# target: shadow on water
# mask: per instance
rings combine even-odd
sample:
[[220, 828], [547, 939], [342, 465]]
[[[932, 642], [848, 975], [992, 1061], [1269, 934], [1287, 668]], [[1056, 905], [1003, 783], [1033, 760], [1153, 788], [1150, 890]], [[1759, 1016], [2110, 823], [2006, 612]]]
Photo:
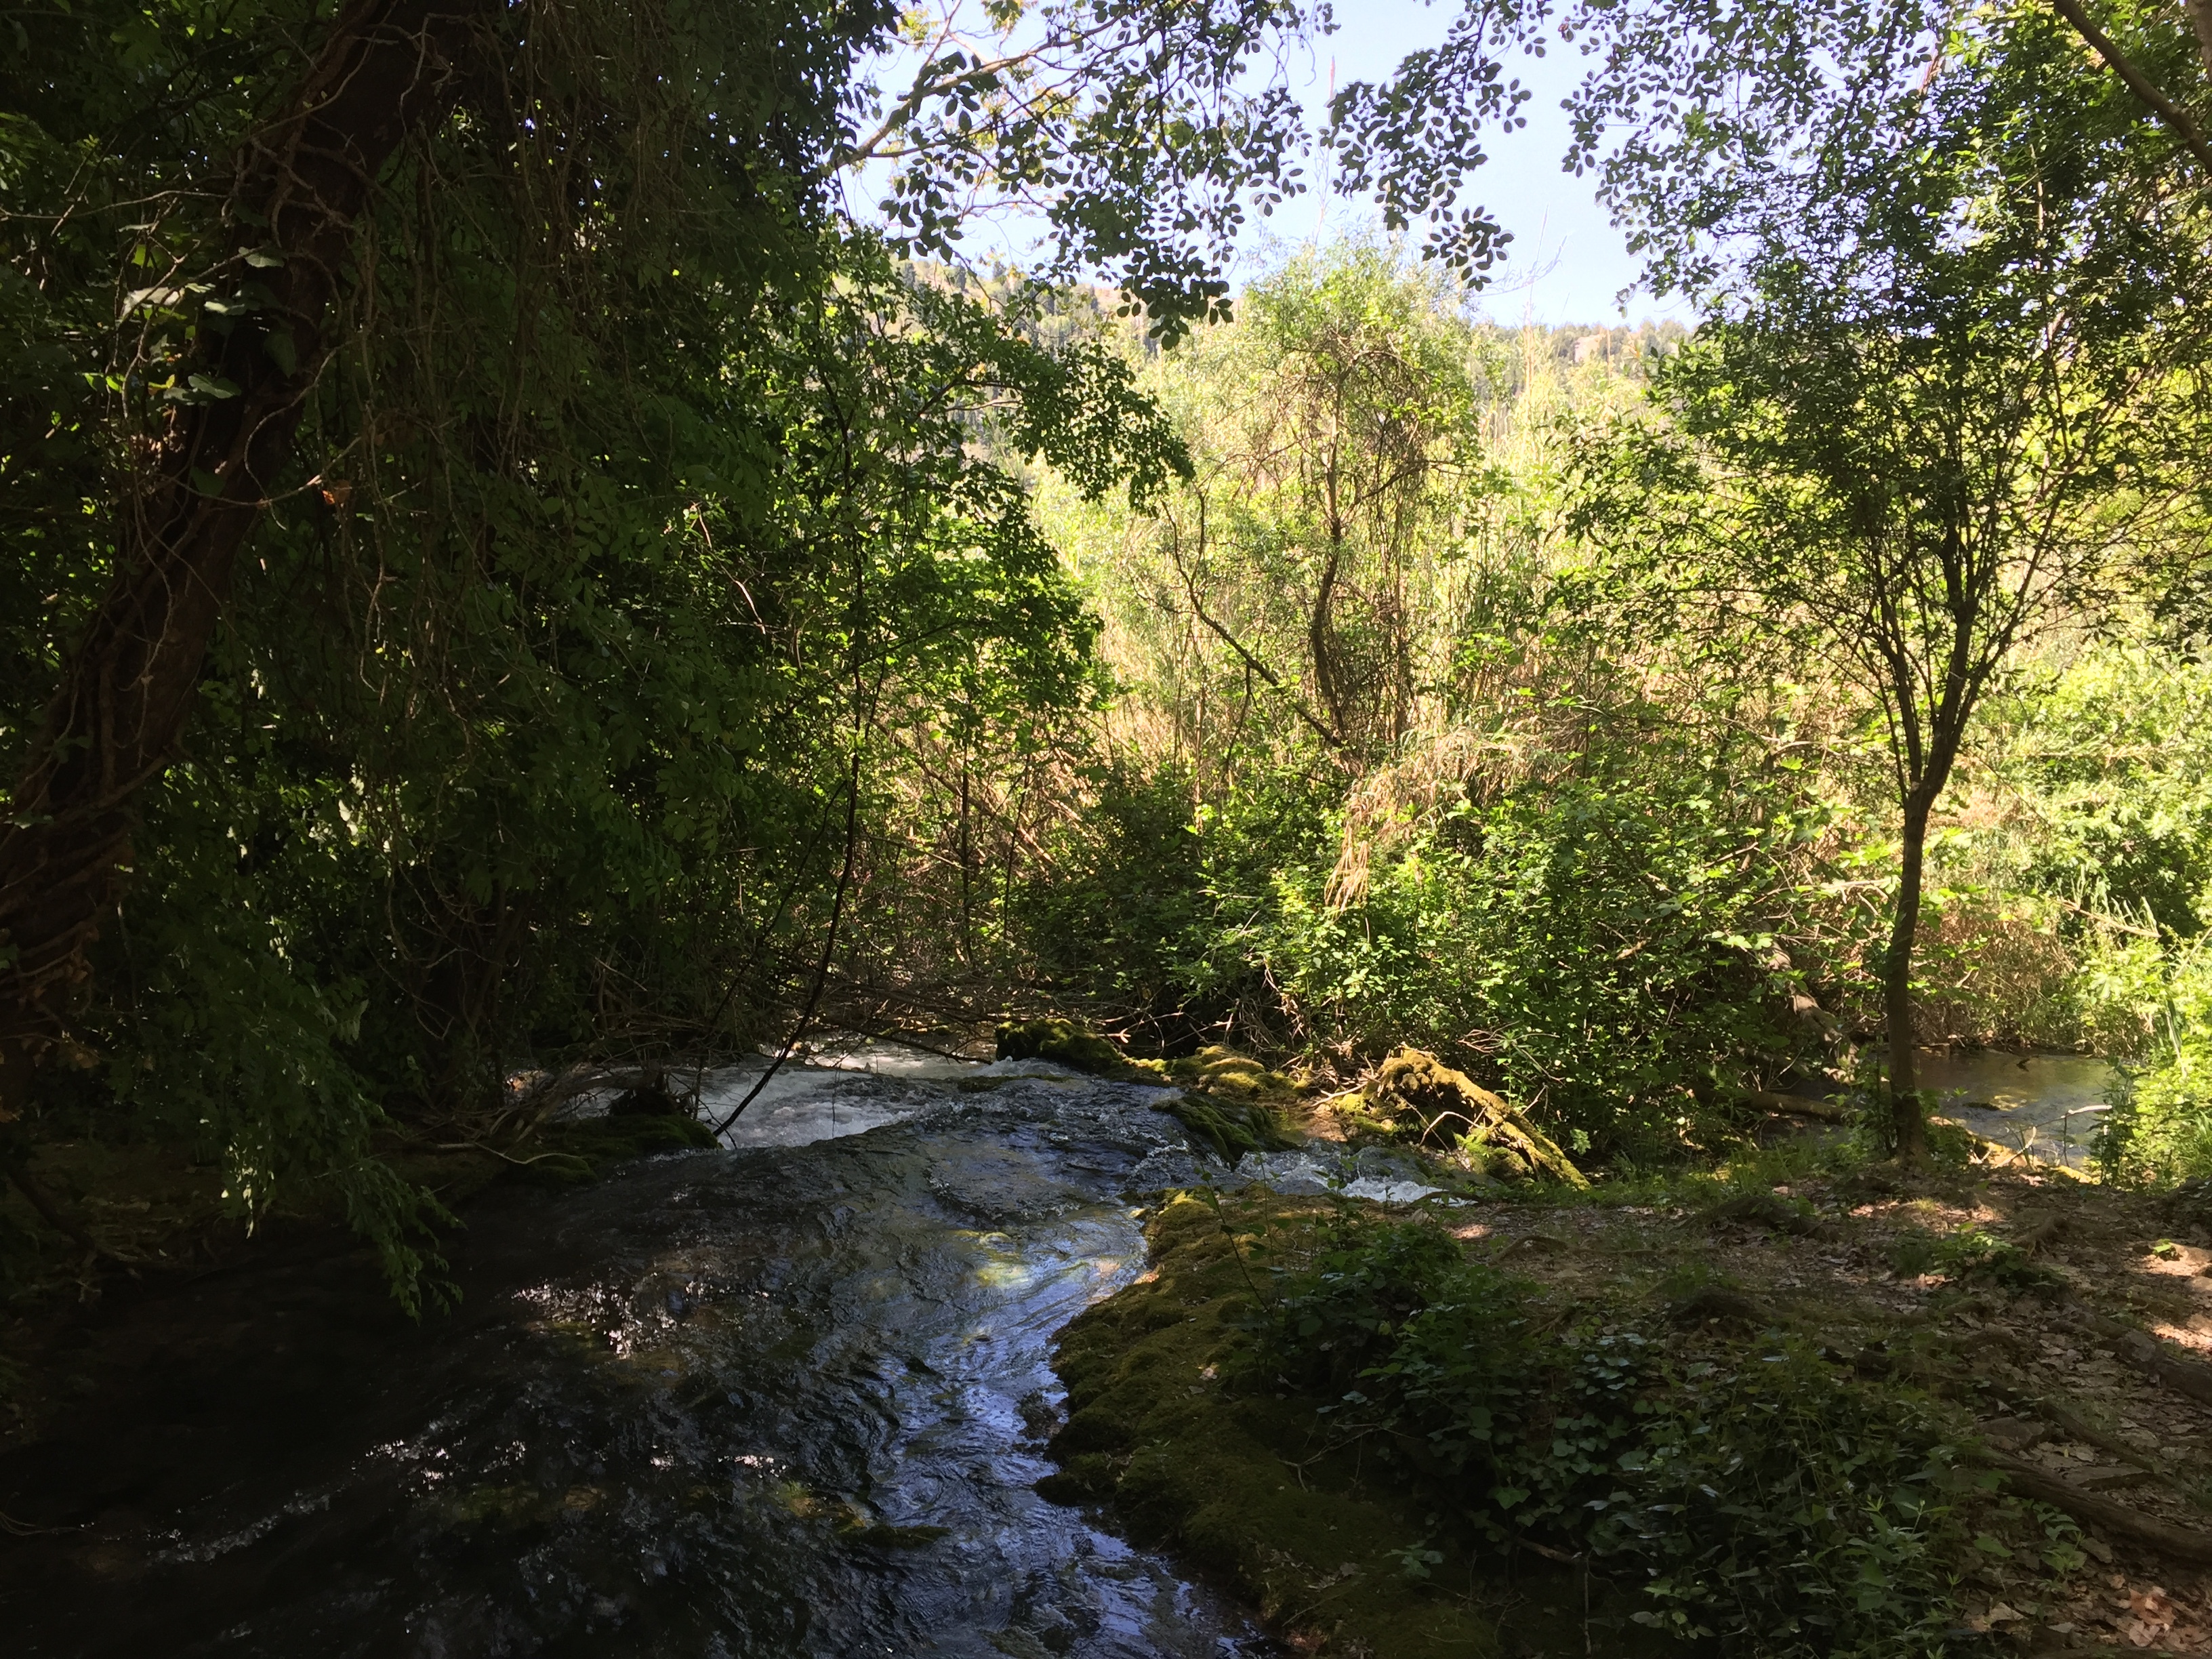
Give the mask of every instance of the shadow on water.
[[2091, 1163], [2093, 1138], [2102, 1124], [2114, 1079], [2109, 1060], [2094, 1057], [2057, 1054], [2016, 1054], [1996, 1050], [1929, 1050], [1919, 1055], [1920, 1086], [1935, 1097], [1935, 1109], [1990, 1139], [2045, 1163], [2062, 1163], [2078, 1170]]
[[658, 1158], [580, 1194], [498, 1193], [474, 1208], [456, 1255], [461, 1309], [409, 1326], [352, 1262], [265, 1263], [153, 1299], [90, 1330], [86, 1369], [106, 1376], [71, 1429], [0, 1459], [0, 1511], [52, 1530], [0, 1544], [0, 1623], [12, 1656], [1213, 1656], [1269, 1651], [1237, 1611], [1033, 1490], [1059, 1398], [1048, 1361], [1052, 1334], [1143, 1266], [1133, 1197], [1197, 1178], [1178, 1126], [1128, 1085], [1017, 1078], [981, 1096], [924, 1078], [847, 1075], [813, 1092], [866, 1135]]

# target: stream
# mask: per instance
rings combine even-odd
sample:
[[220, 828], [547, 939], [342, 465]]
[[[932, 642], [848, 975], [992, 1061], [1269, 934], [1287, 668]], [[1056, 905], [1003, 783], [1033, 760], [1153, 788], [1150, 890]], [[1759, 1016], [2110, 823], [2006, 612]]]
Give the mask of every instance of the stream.
[[[1201, 1173], [1180, 1127], [1147, 1088], [999, 1068], [984, 1092], [966, 1065], [836, 1056], [772, 1084], [720, 1151], [651, 1158], [581, 1191], [496, 1190], [474, 1204], [450, 1251], [462, 1298], [454, 1312], [406, 1322], [353, 1255], [258, 1261], [87, 1322], [85, 1398], [77, 1425], [0, 1459], [0, 1513], [28, 1535], [0, 1539], [0, 1626], [12, 1657], [579, 1655], [750, 1659], [776, 1656], [1233, 1656], [1273, 1652], [1237, 1609], [1033, 1488], [1060, 1398], [1048, 1360], [1054, 1332], [1143, 1268], [1139, 1204]], [[710, 1079], [709, 1104], [747, 1085], [739, 1073]]]
[[[1066, 1321], [1143, 1270], [1140, 1206], [1163, 1189], [1225, 1176], [1154, 1103], [1164, 1091], [1003, 1062], [990, 1067], [849, 1043], [775, 1077], [726, 1137], [727, 1149], [646, 1158], [583, 1190], [494, 1189], [448, 1243], [459, 1306], [408, 1322], [355, 1249], [282, 1249], [83, 1322], [78, 1407], [43, 1439], [0, 1456], [0, 1622], [9, 1659], [543, 1656], [719, 1659], [859, 1655], [1170, 1659], [1274, 1653], [1240, 1610], [1034, 1489], [1060, 1401], [1049, 1348]], [[1929, 1054], [1924, 1083], [1983, 1134], [2079, 1164], [2108, 1081], [2104, 1062], [2070, 1056]], [[1326, 1170], [1294, 1152], [1246, 1165], [1279, 1190], [1346, 1190], [1403, 1202], [1431, 1190], [1376, 1153]], [[704, 1103], [726, 1112], [758, 1078], [757, 1066], [705, 1079]]]
[[2101, 1125], [2114, 1079], [2109, 1060], [2069, 1054], [2017, 1054], [1999, 1050], [1930, 1050], [1919, 1054], [1920, 1086], [1935, 1096], [1935, 1109], [1997, 1144], [2021, 1152], [2034, 1160], [2085, 1170], [2092, 1161], [2092, 1139]]

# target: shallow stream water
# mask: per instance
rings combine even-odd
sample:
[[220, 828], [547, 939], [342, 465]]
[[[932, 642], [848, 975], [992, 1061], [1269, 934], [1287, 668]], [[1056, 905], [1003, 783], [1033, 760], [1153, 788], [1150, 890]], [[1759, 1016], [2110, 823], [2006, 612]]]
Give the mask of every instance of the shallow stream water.
[[580, 1655], [745, 1659], [768, 1656], [1219, 1656], [1269, 1651], [1239, 1613], [1086, 1519], [1034, 1493], [1058, 1398], [1048, 1358], [1057, 1329], [1143, 1267], [1137, 1205], [1201, 1173], [1176, 1121], [1150, 1107], [1159, 1091], [1091, 1080], [1012, 1076], [988, 1093], [969, 1091], [909, 1073], [807, 1072], [755, 1104], [730, 1150], [653, 1158], [582, 1192], [497, 1192], [474, 1206], [453, 1256], [460, 1306], [413, 1327], [394, 1315], [359, 1267], [268, 1261], [162, 1296], [88, 1328], [88, 1397], [77, 1427], [0, 1460], [0, 1511], [33, 1535], [0, 1540], [0, 1647], [13, 1659], [105, 1656]]
[[[0, 1654], [9, 1659], [522, 1656], [726, 1659], [857, 1655], [1189, 1659], [1272, 1652], [1238, 1611], [1033, 1487], [1059, 1406], [1050, 1342], [1068, 1319], [1142, 1270], [1139, 1206], [1161, 1190], [1209, 1178], [1407, 1200], [1431, 1190], [1381, 1154], [1281, 1153], [1230, 1174], [1192, 1149], [1154, 1089], [848, 1045], [773, 1079], [726, 1137], [728, 1150], [650, 1158], [583, 1191], [496, 1190], [477, 1202], [451, 1248], [459, 1307], [410, 1324], [354, 1253], [271, 1255], [87, 1321], [78, 1334], [84, 1399], [56, 1434], [1, 1457]], [[1924, 1083], [1984, 1134], [2078, 1163], [2106, 1087], [2102, 1061], [1994, 1054], [1924, 1057]], [[726, 1112], [759, 1076], [757, 1064], [705, 1078], [704, 1103]]]
[[2019, 1150], [2037, 1161], [2085, 1168], [2091, 1160], [2093, 1137], [2102, 1124], [2113, 1080], [2110, 1063], [2094, 1057], [2057, 1054], [2015, 1054], [1996, 1050], [1928, 1050], [1919, 1056], [1921, 1087], [1936, 1096], [1936, 1109], [2000, 1145]]

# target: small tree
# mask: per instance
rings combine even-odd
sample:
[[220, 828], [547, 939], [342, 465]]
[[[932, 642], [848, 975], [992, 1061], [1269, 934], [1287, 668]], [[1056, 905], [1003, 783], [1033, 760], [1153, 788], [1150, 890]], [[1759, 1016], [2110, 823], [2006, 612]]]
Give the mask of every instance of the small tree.
[[1485, 353], [1497, 349], [1461, 311], [1455, 289], [1438, 272], [1407, 270], [1394, 246], [1358, 239], [1300, 253], [1246, 290], [1237, 325], [1197, 340], [1160, 379], [1193, 443], [1199, 476], [1159, 509], [1139, 559], [1173, 574], [1158, 610], [1190, 673], [1210, 677], [1219, 690], [1213, 704], [1235, 717], [1192, 738], [1206, 761], [1240, 742], [1255, 679], [1351, 774], [1391, 753], [1419, 720], [1420, 696], [1437, 678], [1434, 658], [1456, 589], [1462, 526], [1487, 483], [1482, 444]]
[[1918, 1158], [1926, 1140], [1914, 1060], [1912, 969], [1928, 827], [1984, 691], [2020, 646], [2055, 620], [2096, 617], [2146, 540], [2163, 538], [2201, 471], [2191, 463], [2204, 330], [2197, 210], [2142, 185], [2115, 136], [2109, 85], [2080, 76], [2063, 25], [2025, 15], [1993, 38], [1954, 41], [1956, 68], [1887, 109], [1889, 126], [1841, 111], [1788, 173], [1770, 176], [1712, 228], [1741, 246], [1740, 280], [1717, 296], [1718, 316], [1659, 376], [1672, 427], [1639, 431], [1591, 475], [1580, 521], [1588, 528], [1632, 526], [1640, 568], [1712, 624], [1796, 627], [1832, 650], [1877, 702], [1886, 724], [1901, 837], [1899, 887], [1883, 970], [1892, 1138], [1900, 1157]]

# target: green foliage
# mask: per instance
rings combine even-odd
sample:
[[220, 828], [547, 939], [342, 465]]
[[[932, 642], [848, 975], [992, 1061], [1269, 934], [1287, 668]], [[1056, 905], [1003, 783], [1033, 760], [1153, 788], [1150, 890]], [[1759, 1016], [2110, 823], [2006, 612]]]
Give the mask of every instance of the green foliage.
[[1904, 1276], [1934, 1275], [1951, 1281], [1988, 1283], [2008, 1292], [2057, 1293], [2067, 1288], [2063, 1276], [2039, 1264], [2018, 1246], [1972, 1225], [1938, 1237], [1913, 1231], [1900, 1235], [1891, 1246], [1889, 1258], [1893, 1270]]
[[2144, 975], [2152, 979], [2157, 999], [2150, 1004], [2156, 1023], [2143, 1054], [2118, 1066], [2110, 1111], [2095, 1142], [2099, 1161], [2109, 1176], [2134, 1182], [2170, 1183], [2201, 1180], [2212, 1173], [2212, 957], [2196, 940]]
[[[1306, 1384], [1334, 1392], [1346, 1389], [1394, 1349], [1407, 1320], [1434, 1302], [1462, 1267], [1460, 1250], [1448, 1235], [1428, 1224], [1376, 1228], [1352, 1205], [1340, 1201], [1314, 1231], [1312, 1259], [1301, 1272], [1279, 1278], [1259, 1328], [1278, 1335], [1278, 1357]], [[1485, 1279], [1483, 1283], [1497, 1290], [1505, 1283]]]
[[[406, 1295], [433, 1204], [380, 1160], [426, 1124], [495, 1115], [510, 1071], [584, 1055], [747, 1040], [793, 992], [793, 958], [817, 959], [844, 866], [898, 884], [896, 853], [933, 827], [902, 809], [909, 734], [943, 735], [988, 765], [1095, 699], [1094, 627], [1031, 514], [1021, 466], [1048, 465], [1079, 495], [1157, 496], [1188, 462], [1122, 360], [1083, 338], [1039, 343], [1033, 293], [976, 295], [922, 279], [828, 211], [824, 184], [849, 134], [855, 54], [880, 40], [889, 13], [769, 1], [698, 15], [672, 32], [652, 9], [511, 13], [465, 108], [396, 161], [361, 225], [337, 352], [304, 410], [280, 498], [254, 529], [180, 763], [147, 789], [121, 919], [103, 932], [75, 1034], [94, 1073], [46, 1072], [33, 1105], [41, 1132], [161, 1136], [225, 1169], [234, 1202], [258, 1209], [277, 1187], [328, 1190], [378, 1243]], [[19, 763], [70, 645], [110, 577], [131, 459], [178, 397], [177, 365], [255, 301], [217, 222], [239, 143], [285, 99], [320, 36], [313, 12], [123, 6], [27, 18], [0, 82], [0, 325], [10, 330], [0, 482], [0, 763]]]
[[[264, 1197], [273, 1179], [327, 1171], [349, 1195], [392, 1194], [369, 1150], [390, 1109], [468, 1109], [495, 1096], [504, 1067], [629, 1037], [606, 1018], [610, 993], [636, 1018], [705, 1024], [719, 1000], [747, 1021], [775, 994], [776, 952], [816, 929], [836, 861], [819, 851], [842, 806], [842, 753], [919, 706], [951, 710], [979, 736], [1090, 696], [1086, 623], [1009, 475], [969, 454], [968, 412], [989, 404], [1068, 470], [1155, 489], [1176, 453], [1112, 364], [1045, 358], [972, 303], [911, 287], [863, 246], [806, 317], [743, 337], [647, 475], [544, 471], [527, 497], [489, 477], [440, 558], [402, 503], [356, 491], [344, 514], [264, 538], [268, 578], [248, 591], [204, 696], [191, 767], [173, 772], [149, 801], [146, 860], [121, 927], [105, 939], [84, 1030], [106, 1059], [114, 1104], [220, 1150], [243, 1202]], [[293, 623], [303, 601], [365, 638], [387, 608], [434, 620], [435, 655], [420, 638], [356, 655]], [[750, 456], [781, 450], [787, 492], [753, 494]], [[1102, 403], [1113, 416], [1084, 431], [1066, 410]], [[870, 402], [866, 386], [903, 385], [914, 403]], [[1026, 411], [1031, 392], [1058, 413], [1040, 427]]]
[[2029, 669], [2018, 690], [1996, 709], [1989, 765], [2032, 816], [2008, 848], [2014, 879], [2022, 885], [2063, 895], [2083, 909], [2154, 927], [2169, 939], [2185, 941], [2204, 928], [2212, 899], [2212, 670], [2202, 658], [2136, 641], [2094, 646], [2055, 671]]
[[1211, 908], [1206, 893], [1205, 839], [1193, 819], [1192, 781], [1182, 769], [1170, 764], [1146, 773], [1125, 762], [1109, 762], [1089, 781], [1089, 809], [1057, 823], [1047, 845], [1050, 876], [1024, 882], [1012, 899], [1010, 927], [1048, 983], [1076, 991], [1129, 1019], [1172, 1017], [1185, 1001], [1184, 962], [1194, 942], [1202, 939]]
[[1582, 1551], [1637, 1587], [1636, 1623], [1726, 1653], [1876, 1656], [1935, 1650], [1949, 1620], [1952, 1567], [1962, 1540], [1952, 1502], [1962, 1483], [1936, 1421], [1916, 1399], [1846, 1378], [1802, 1342], [1770, 1333], [1750, 1348], [1686, 1348], [1631, 1325], [1582, 1323], [1553, 1333], [1534, 1286], [1461, 1256], [1451, 1239], [1425, 1225], [1379, 1226], [1344, 1215], [1327, 1225], [1311, 1266], [1284, 1276], [1270, 1316], [1268, 1364], [1343, 1395], [1333, 1410], [1342, 1432], [1385, 1431], [1407, 1449], [1412, 1473], [1460, 1524], [1500, 1541], [1524, 1536]]
[[1142, 312], [1154, 334], [1172, 343], [1195, 322], [1226, 317], [1228, 286], [1221, 271], [1250, 205], [1265, 214], [1304, 187], [1291, 160], [1302, 149], [1302, 114], [1286, 84], [1291, 51], [1326, 14], [1293, 0], [1229, 0], [1200, 8], [1153, 0], [990, 0], [979, 21], [956, 9], [937, 18], [917, 8], [902, 15], [899, 30], [918, 63], [878, 132], [846, 152], [848, 164], [879, 155], [895, 161], [882, 211], [905, 251], [931, 255], [951, 251], [978, 197], [1013, 198], [1038, 214], [1046, 227], [1050, 273], [1065, 280], [1102, 267], [1117, 273], [1127, 312]]
[[1790, 994], [1803, 981], [1775, 922], [1803, 905], [1806, 846], [1820, 831], [1821, 813], [1789, 779], [1732, 778], [1662, 742], [1581, 756], [1580, 775], [1524, 786], [1489, 804], [1462, 799], [1413, 829], [1385, 860], [1370, 864], [1362, 902], [1333, 904], [1328, 869], [1292, 866], [1278, 877], [1277, 903], [1252, 947], [1296, 1017], [1315, 1036], [1368, 1053], [1397, 1041], [1435, 1043], [1506, 1096], [1607, 1151], [1673, 1139], [1749, 1073], [1786, 1058], [1806, 1035], [1789, 1021]]
[[[1705, 173], [1725, 168], [1704, 135], [1695, 166], [1664, 181], [1662, 195], [1711, 210], [1701, 229], [1731, 249], [1724, 264], [1691, 252], [1714, 318], [1658, 376], [1668, 423], [1623, 422], [1602, 445], [1573, 517], [1644, 589], [1644, 612], [1716, 635], [1741, 632], [1747, 617], [1832, 656], [1881, 713], [1901, 855], [1891, 938], [1881, 960], [1893, 1135], [1902, 1155], [1920, 1157], [1927, 1137], [1913, 1079], [1915, 959], [1928, 829], [1983, 699], [2014, 656], [2059, 623], [2106, 615], [2122, 572], [2197, 543], [2189, 445], [2200, 441], [2201, 320], [2183, 301], [2203, 282], [2203, 241], [2188, 211], [2105, 228], [2144, 185], [2137, 155], [2113, 139], [2139, 115], [2113, 81], [2081, 76], [2079, 38], [2047, 12], [2003, 9], [1938, 31], [1939, 55], [1957, 54], [1960, 72], [1921, 79], [1910, 121], [1876, 143], [1858, 103], [1801, 112], [1802, 169], [1755, 168], [1717, 190]], [[1870, 40], [1872, 88], [1896, 68]]]
[[[1800, 759], [1785, 700], [1744, 690], [1606, 629], [1589, 572], [1551, 539], [1559, 503], [1542, 430], [1561, 402], [1607, 409], [1632, 399], [1643, 359], [1581, 352], [1592, 337], [1510, 337], [1473, 322], [1455, 290], [1371, 241], [1303, 252], [1254, 289], [1241, 321], [1152, 366], [1149, 377], [1190, 447], [1195, 477], [1143, 514], [1086, 514], [1046, 498], [1105, 617], [1104, 651], [1122, 688], [1107, 750], [1010, 907], [1008, 941], [1061, 998], [1085, 998], [1170, 1042], [1194, 1030], [1363, 1061], [1405, 1042], [1432, 1048], [1589, 1148], [1654, 1155], [1726, 1125], [1735, 1091], [1805, 1054], [1819, 1034], [1790, 1011], [1820, 971], [1850, 958], [1854, 921], [1820, 895], [1836, 813]], [[1490, 447], [1502, 431], [1516, 468], [1509, 475]]]
[[1991, 805], [1941, 854], [1946, 865], [1982, 884], [2038, 894], [2051, 913], [2045, 934], [2067, 969], [2051, 1017], [2064, 1037], [2116, 1059], [2114, 1106], [2097, 1143], [2106, 1174], [2130, 1181], [2172, 1182], [2212, 1173], [2212, 1110], [2201, 1080], [2212, 1060], [2205, 1034], [2212, 1017], [2212, 967], [2204, 932], [2212, 888], [2212, 755], [2206, 751], [2208, 668], [2200, 657], [2128, 638], [2093, 645], [2056, 665], [2031, 665], [1996, 708], [1976, 793]]

